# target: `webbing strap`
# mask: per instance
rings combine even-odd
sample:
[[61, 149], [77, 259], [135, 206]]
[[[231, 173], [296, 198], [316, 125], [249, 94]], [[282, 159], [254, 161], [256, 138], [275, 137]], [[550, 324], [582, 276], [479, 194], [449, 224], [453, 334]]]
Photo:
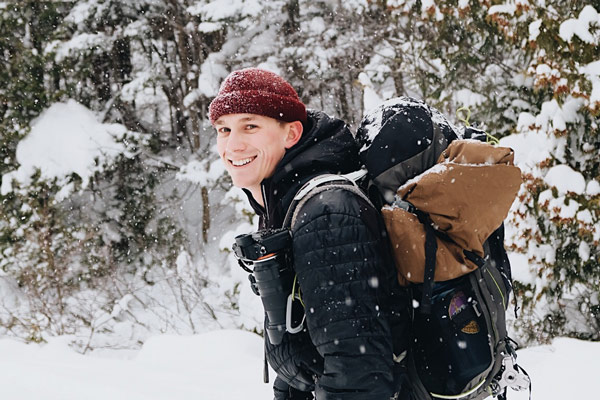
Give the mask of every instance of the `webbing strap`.
[[354, 185], [356, 181], [366, 175], [367, 171], [365, 170], [359, 170], [346, 174], [325, 174], [317, 176], [308, 181], [296, 194], [294, 197], [294, 201], [298, 201], [305, 197], [308, 193], [318, 186], [328, 182], [344, 180]]
[[331, 174], [325, 174], [314, 177], [304, 184], [302, 188], [295, 195], [286, 213], [282, 227], [292, 228], [303, 205], [311, 198], [323, 191], [335, 188], [342, 188], [350, 191], [363, 198], [370, 204], [373, 204], [357, 185], [355, 182], [367, 174], [365, 170], [359, 170], [350, 173], [341, 175]]
[[529, 382], [528, 388], [529, 392], [529, 400], [532, 400], [532, 386], [531, 379], [527, 372], [521, 367], [519, 365], [515, 365], [519, 372], [520, 372], [526, 376], [528, 378]]
[[433, 287], [436, 263], [437, 243], [436, 236], [432, 226], [429, 224], [425, 224], [426, 235], [425, 248], [425, 266], [423, 288], [422, 297], [420, 307], [421, 313], [427, 314], [431, 314]]
[[475, 253], [468, 250], [463, 250], [463, 254], [464, 254], [466, 258], [475, 264], [480, 268], [483, 268], [486, 262], [485, 259], [481, 257]]

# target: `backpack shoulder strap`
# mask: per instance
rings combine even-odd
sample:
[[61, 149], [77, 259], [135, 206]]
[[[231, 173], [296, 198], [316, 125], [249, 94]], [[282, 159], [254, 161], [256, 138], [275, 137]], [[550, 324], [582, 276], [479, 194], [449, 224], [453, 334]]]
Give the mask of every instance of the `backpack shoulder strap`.
[[299, 212], [306, 202], [316, 195], [326, 190], [334, 188], [341, 188], [352, 192], [365, 200], [372, 205], [371, 201], [368, 198], [358, 186], [356, 181], [366, 175], [366, 170], [359, 170], [351, 173], [342, 175], [332, 174], [325, 174], [314, 177], [304, 184], [296, 194], [293, 199], [287, 211], [284, 219], [283, 226], [291, 229], [294, 225], [297, 219]]

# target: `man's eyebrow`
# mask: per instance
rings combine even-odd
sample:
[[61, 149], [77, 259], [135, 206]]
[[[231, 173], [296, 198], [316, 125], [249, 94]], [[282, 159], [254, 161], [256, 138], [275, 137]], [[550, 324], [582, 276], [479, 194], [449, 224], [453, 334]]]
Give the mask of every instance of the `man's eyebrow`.
[[[239, 120], [234, 122], [247, 122], [256, 120], [256, 117], [252, 116], [249, 116], [241, 118]], [[226, 125], [226, 123], [221, 119], [219, 119], [214, 122], [214, 125]]]

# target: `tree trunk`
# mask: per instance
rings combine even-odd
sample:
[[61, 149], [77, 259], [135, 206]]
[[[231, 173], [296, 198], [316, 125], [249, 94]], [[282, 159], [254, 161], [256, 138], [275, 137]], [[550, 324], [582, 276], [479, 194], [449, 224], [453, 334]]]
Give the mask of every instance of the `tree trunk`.
[[203, 186], [201, 189], [202, 202], [203, 208], [202, 234], [203, 242], [206, 243], [208, 242], [208, 231], [210, 227], [210, 212], [209, 195], [207, 187]]

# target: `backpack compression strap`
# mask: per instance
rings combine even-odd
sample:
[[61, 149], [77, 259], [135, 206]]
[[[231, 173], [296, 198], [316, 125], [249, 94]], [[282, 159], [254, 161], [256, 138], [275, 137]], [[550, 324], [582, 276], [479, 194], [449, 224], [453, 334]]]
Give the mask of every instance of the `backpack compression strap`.
[[436, 263], [437, 243], [436, 236], [433, 227], [429, 224], [424, 224], [426, 233], [425, 250], [425, 265], [424, 278], [420, 311], [425, 314], [431, 314], [433, 287]]
[[[415, 214], [424, 227], [426, 233], [425, 248], [425, 265], [422, 297], [420, 307], [420, 311], [425, 314], [430, 314], [431, 312], [433, 289], [434, 280], [437, 257], [436, 258], [437, 248], [437, 236], [446, 241], [455, 243], [448, 235], [443, 232], [435, 230], [431, 219], [428, 214], [417, 209], [410, 203], [403, 201], [408, 204], [408, 211]], [[485, 259], [472, 252], [467, 250], [463, 250], [465, 257], [474, 263], [481, 269], [485, 263]]]
[[431, 314], [433, 290], [438, 247], [437, 242], [437, 236], [450, 240], [443, 232], [436, 231], [433, 227], [433, 223], [428, 214], [415, 208], [411, 203], [403, 200], [403, 207], [409, 212], [415, 214], [423, 226], [426, 232], [424, 251], [425, 249], [425, 261], [424, 276], [422, 288], [422, 296], [419, 308], [421, 313], [426, 314]]

